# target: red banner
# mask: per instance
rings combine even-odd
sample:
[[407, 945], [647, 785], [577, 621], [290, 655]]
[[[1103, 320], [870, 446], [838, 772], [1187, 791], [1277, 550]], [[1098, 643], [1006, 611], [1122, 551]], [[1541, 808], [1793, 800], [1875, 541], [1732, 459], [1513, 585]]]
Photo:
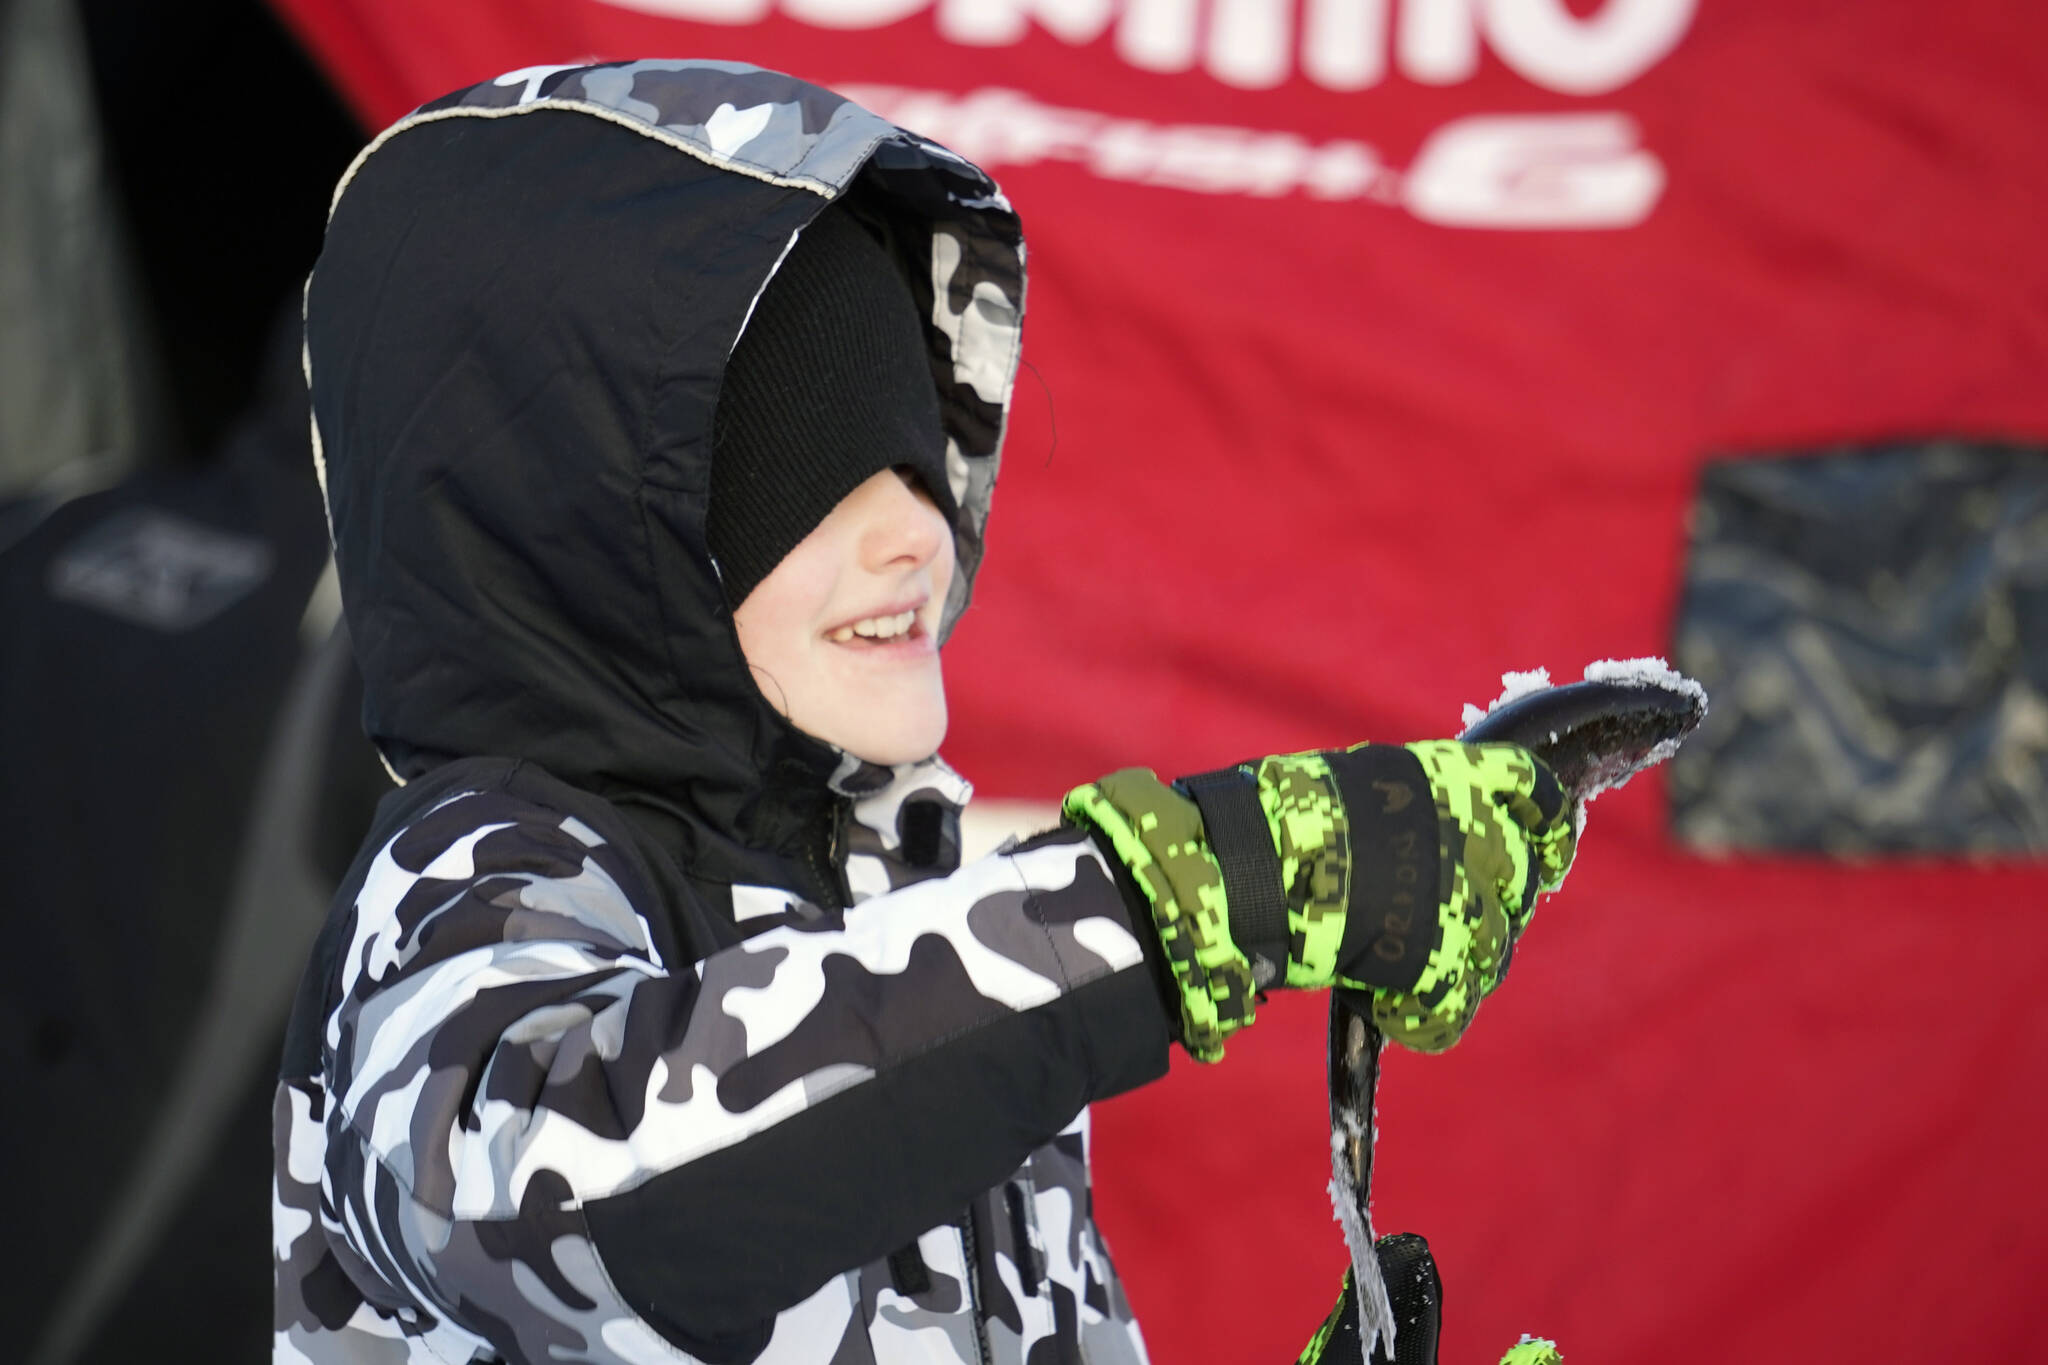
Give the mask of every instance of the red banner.
[[[669, 54], [747, 59], [838, 87], [990, 167], [1023, 214], [1032, 260], [1026, 359], [980, 596], [947, 656], [956, 718], [948, 753], [988, 796], [1046, 796], [1116, 765], [1186, 772], [1272, 750], [1449, 733], [1503, 671], [1668, 650], [1696, 469], [1709, 455], [1943, 433], [2048, 439], [2048, 155], [2048, 10], [1987, 0], [1819, 5], [1798, 0], [323, 0], [319, 0], [279, 2], [372, 126], [459, 85], [541, 64]], [[1392, 1059], [1383, 1091], [1379, 1224], [1429, 1234], [1447, 1279], [1446, 1362], [1492, 1360], [1524, 1330], [1558, 1339], [1574, 1362], [2030, 1357], [2048, 1268], [2048, 1190], [2036, 1154], [2048, 1116], [2048, 1016], [2034, 996], [2048, 972], [2048, 875], [2039, 867], [1698, 859], [1669, 842], [1654, 779], [1600, 804], [1568, 892], [1543, 908], [1505, 989], [1453, 1054]], [[1344, 1257], [1327, 1202], [1321, 999], [1275, 999], [1219, 1068], [1193, 1067], [1098, 1112], [1099, 1206], [1158, 1360], [1290, 1360], [1329, 1305]]]

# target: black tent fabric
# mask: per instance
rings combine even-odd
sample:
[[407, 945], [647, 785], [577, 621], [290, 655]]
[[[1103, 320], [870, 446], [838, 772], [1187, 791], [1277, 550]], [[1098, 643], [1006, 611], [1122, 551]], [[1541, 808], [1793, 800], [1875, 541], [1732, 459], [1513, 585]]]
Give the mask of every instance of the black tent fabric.
[[[318, 251], [332, 188], [366, 136], [303, 49], [263, 0], [185, 0], [171, 6], [148, 0], [75, 0], [83, 28], [108, 170], [131, 248], [162, 398], [163, 429], [147, 435], [158, 460], [191, 466], [210, 461], [255, 397], [271, 321], [285, 296], [295, 299]], [[234, 118], [195, 91], [232, 92], [233, 107], [253, 112]]]
[[[13, 1122], [0, 1126], [0, 1159], [21, 1174], [12, 1210], [17, 1250], [0, 1290], [14, 1360], [269, 1359], [269, 1107], [285, 1002], [304, 956], [302, 943], [387, 783], [359, 731], [359, 695], [334, 593], [317, 591], [328, 547], [310, 460], [296, 308], [333, 184], [363, 135], [261, 0], [0, 0], [0, 363], [0, 816], [19, 851], [0, 901], [9, 948], [0, 967], [0, 1078]], [[190, 101], [191, 89], [232, 87], [264, 117], [226, 121]]]
[[265, 400], [216, 461], [198, 471], [160, 470], [46, 510], [0, 559], [0, 823], [26, 855], [10, 871], [3, 907], [10, 952], [0, 956], [0, 1085], [22, 1122], [0, 1125], [0, 1162], [21, 1173], [13, 1214], [29, 1249], [0, 1280], [0, 1314], [40, 1361], [164, 1359], [259, 1360], [269, 1356], [268, 1104], [287, 1002], [324, 903], [388, 784], [358, 727], [359, 689], [322, 580], [328, 549], [310, 457], [294, 320], [279, 326]]

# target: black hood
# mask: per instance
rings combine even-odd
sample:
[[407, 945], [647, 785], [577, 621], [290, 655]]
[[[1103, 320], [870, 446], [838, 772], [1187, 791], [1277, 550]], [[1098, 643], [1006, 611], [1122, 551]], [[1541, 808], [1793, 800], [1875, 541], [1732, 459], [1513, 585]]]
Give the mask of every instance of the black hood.
[[926, 324], [946, 435], [959, 564], [946, 626], [964, 609], [980, 553], [1019, 342], [1025, 278], [1017, 217], [979, 169], [827, 92], [788, 77], [730, 63], [640, 62], [514, 74], [427, 105], [373, 141], [342, 180], [307, 294], [307, 359], [315, 435], [346, 612], [365, 683], [364, 726], [401, 781], [461, 757], [514, 756], [660, 822], [691, 858], [729, 840], [762, 851], [789, 848], [830, 794], [880, 777], [792, 727], [763, 700], [746, 669], [705, 541], [712, 421], [724, 367], [754, 303], [796, 234], [835, 198], [876, 227], [900, 264]]

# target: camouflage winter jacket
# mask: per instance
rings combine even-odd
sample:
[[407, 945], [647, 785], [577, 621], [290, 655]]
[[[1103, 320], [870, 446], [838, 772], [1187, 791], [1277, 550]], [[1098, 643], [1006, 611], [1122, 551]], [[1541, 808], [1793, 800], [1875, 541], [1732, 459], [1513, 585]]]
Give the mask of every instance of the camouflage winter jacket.
[[811, 86], [732, 64], [667, 62], [518, 73], [428, 106], [373, 143], [343, 182], [309, 291], [307, 356], [323, 482], [372, 739], [399, 780], [332, 908], [294, 1010], [276, 1101], [276, 1359], [287, 1362], [1134, 1362], [1144, 1351], [1089, 1210], [1086, 1105], [1165, 1071], [1169, 1016], [1146, 937], [1095, 844], [1069, 829], [959, 867], [957, 814], [966, 786], [938, 760], [889, 771], [855, 761], [793, 729], [758, 693], [740, 653], [703, 534], [712, 412], [724, 359], [791, 238], [833, 197], [857, 211], [897, 257], [929, 325], [957, 505], [956, 621], [980, 553], [1022, 319], [1023, 261], [1016, 219], [992, 183], [970, 165]]

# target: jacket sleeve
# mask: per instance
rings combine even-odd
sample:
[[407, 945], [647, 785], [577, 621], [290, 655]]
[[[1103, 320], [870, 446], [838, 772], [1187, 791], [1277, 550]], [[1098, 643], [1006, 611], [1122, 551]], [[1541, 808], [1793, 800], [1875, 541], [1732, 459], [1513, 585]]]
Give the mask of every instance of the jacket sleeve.
[[350, 1252], [430, 1313], [496, 1342], [521, 1317], [603, 1334], [622, 1309], [694, 1354], [738, 1358], [764, 1343], [775, 1318], [838, 1274], [886, 1255], [1001, 1180], [1091, 1101], [1153, 1079], [1167, 1069], [1168, 1016], [1124, 899], [1094, 843], [1077, 831], [1058, 832], [798, 928], [784, 924], [697, 962], [663, 960], [633, 863], [577, 819], [503, 792], [485, 790], [446, 799], [375, 854], [344, 932], [324, 1041], [329, 1093], [327, 1179]]

